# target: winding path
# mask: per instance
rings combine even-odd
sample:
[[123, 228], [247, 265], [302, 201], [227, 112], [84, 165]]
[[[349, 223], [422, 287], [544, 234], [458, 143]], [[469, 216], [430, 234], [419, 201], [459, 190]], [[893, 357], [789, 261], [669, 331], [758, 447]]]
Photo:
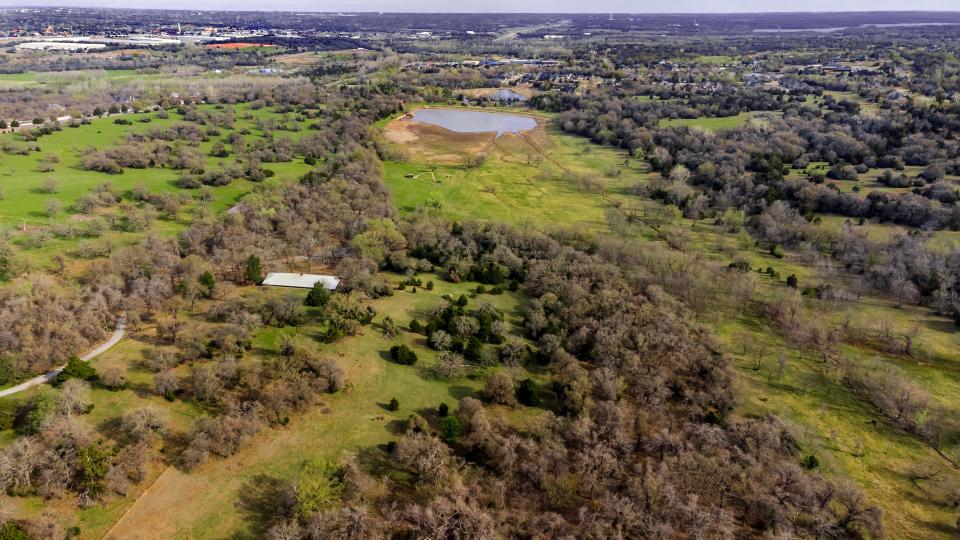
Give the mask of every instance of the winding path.
[[[118, 320], [114, 331], [110, 338], [80, 358], [82, 361], [89, 361], [108, 350], [122, 340], [125, 335], [125, 317], [121, 316]], [[37, 376], [18, 385], [4, 390], [0, 390], [0, 398], [15, 394], [41, 384], [48, 383], [54, 378], [64, 369], [65, 365], [44, 374]]]

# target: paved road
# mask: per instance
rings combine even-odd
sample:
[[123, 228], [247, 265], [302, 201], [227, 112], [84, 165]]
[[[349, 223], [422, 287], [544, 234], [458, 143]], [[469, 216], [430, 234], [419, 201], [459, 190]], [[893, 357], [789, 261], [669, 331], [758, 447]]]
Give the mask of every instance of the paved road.
[[[4, 397], [18, 393], [41, 384], [47, 383], [57, 376], [65, 368], [65, 364], [51, 371], [28, 380], [16, 386], [4, 390], [0, 390], [0, 397]], [[89, 361], [108, 350], [122, 340], [125, 334], [125, 317], [119, 317], [116, 327], [109, 339], [85, 355], [80, 358], [84, 361]]]

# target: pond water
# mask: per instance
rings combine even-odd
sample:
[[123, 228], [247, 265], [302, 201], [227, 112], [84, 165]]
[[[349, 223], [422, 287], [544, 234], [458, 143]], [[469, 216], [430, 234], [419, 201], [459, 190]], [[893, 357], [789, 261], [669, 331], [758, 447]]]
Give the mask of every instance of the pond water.
[[466, 110], [444, 109], [420, 109], [414, 112], [413, 121], [439, 126], [454, 132], [469, 133], [495, 132], [498, 137], [506, 133], [518, 133], [536, 128], [536, 120], [532, 117], [514, 114]]
[[489, 97], [493, 100], [498, 101], [526, 101], [526, 97], [519, 93], [510, 89], [503, 88], [496, 91]]

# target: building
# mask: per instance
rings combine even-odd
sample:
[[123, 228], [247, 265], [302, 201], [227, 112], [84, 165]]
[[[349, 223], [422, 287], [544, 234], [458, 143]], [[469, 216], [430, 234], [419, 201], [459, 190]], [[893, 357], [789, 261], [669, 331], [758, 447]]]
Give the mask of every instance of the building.
[[341, 282], [340, 278], [336, 276], [311, 274], [296, 273], [270, 272], [261, 283], [264, 286], [269, 286], [293, 288], [312, 289], [316, 283], [320, 282], [328, 290], [335, 290], [340, 286]]

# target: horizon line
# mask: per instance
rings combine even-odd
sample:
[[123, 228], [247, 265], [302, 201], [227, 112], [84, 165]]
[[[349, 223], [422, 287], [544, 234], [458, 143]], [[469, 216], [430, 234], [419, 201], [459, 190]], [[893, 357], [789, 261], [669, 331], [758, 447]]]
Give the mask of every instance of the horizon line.
[[21, 9], [110, 9], [126, 11], [146, 11], [169, 12], [181, 11], [203, 13], [287, 13], [298, 14], [305, 13], [321, 15], [352, 14], [376, 14], [459, 15], [601, 15], [644, 16], [695, 15], [720, 16], [727, 15], [795, 15], [841, 14], [960, 14], [960, 8], [952, 10], [918, 10], [914, 9], [854, 10], [849, 9], [835, 10], [800, 11], [793, 10], [787, 11], [716, 11], [636, 12], [596, 11], [568, 12], [534, 11], [420, 11], [364, 10], [354, 11], [344, 10], [272, 9], [189, 8], [122, 7], [107, 5], [60, 5], [24, 4], [6, 6], [0, 4], [0, 10]]

